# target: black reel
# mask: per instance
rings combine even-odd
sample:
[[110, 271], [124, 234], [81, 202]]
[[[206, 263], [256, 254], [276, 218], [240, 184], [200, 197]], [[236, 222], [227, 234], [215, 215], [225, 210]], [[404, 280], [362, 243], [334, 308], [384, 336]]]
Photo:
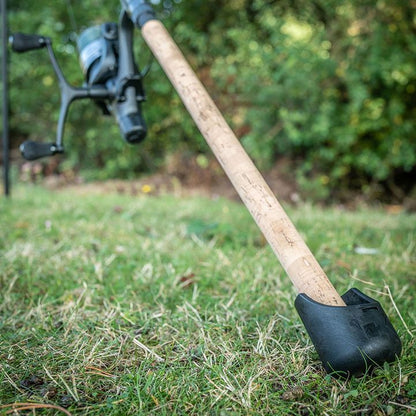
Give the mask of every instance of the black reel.
[[80, 56], [80, 62], [85, 78], [85, 82], [82, 88], [73, 87], [68, 83], [59, 66], [53, 51], [50, 38], [38, 35], [30, 35], [17, 33], [12, 36], [12, 49], [16, 52], [22, 52], [47, 47], [53, 68], [58, 78], [61, 92], [61, 106], [55, 143], [39, 143], [32, 141], [26, 141], [20, 147], [23, 157], [28, 160], [33, 160], [58, 153], [63, 153], [63, 138], [65, 122], [70, 104], [75, 100], [91, 98], [99, 107], [105, 115], [113, 114], [118, 122], [122, 136], [128, 143], [139, 143], [145, 138], [147, 131], [146, 125], [141, 113], [141, 103], [145, 100], [145, 96], [142, 84], [142, 77], [133, 56], [133, 42], [132, 33], [134, 28], [125, 11], [122, 11], [119, 24], [113, 23], [107, 23], [84, 30], [79, 37], [77, 44]]
[[103, 84], [108, 80], [117, 77], [119, 50], [118, 29], [116, 23], [106, 23], [85, 29], [79, 36], [77, 42], [81, 67], [88, 85]]

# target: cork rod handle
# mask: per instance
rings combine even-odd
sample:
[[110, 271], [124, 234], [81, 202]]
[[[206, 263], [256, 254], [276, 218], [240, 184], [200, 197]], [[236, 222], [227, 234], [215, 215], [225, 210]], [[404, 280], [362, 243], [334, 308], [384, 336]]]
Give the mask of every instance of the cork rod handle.
[[299, 293], [304, 293], [316, 301], [324, 304], [338, 306], [346, 306], [343, 301], [314, 257], [280, 204], [228, 125], [224, 118], [175, 43], [161, 22], [157, 20], [149, 20], [142, 28], [142, 35], [178, 93], [187, 109], [244, 203], [266, 238]]

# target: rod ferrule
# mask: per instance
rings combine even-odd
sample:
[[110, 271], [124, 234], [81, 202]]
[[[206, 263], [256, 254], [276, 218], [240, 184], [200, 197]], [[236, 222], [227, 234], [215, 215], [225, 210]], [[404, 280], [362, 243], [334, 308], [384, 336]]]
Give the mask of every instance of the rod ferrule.
[[157, 20], [156, 14], [151, 5], [146, 2], [148, 1], [142, 0], [122, 0], [123, 6], [130, 16], [132, 21], [136, 25], [141, 29], [144, 25], [146, 23], [150, 20]]

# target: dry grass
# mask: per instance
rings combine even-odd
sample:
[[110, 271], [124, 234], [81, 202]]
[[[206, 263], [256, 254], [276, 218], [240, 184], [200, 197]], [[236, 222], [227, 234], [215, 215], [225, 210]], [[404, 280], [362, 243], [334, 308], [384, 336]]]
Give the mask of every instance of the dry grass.
[[[293, 307], [295, 294], [287, 278], [243, 207], [230, 201], [195, 198], [180, 199], [170, 196], [74, 194], [65, 190], [53, 193], [40, 188], [23, 187], [17, 190], [10, 201], [1, 201], [0, 284], [0, 414], [69, 414], [73, 415], [200, 414], [378, 415], [407, 414], [416, 410], [415, 329], [415, 217], [407, 214], [390, 215], [382, 211], [367, 209], [354, 213], [305, 206], [290, 210], [291, 217], [341, 293], [354, 285], [380, 301], [402, 338], [405, 349], [400, 361], [376, 370], [373, 375], [347, 381], [330, 378], [323, 371], [316, 354]], [[357, 255], [357, 247], [376, 248], [376, 254]]]

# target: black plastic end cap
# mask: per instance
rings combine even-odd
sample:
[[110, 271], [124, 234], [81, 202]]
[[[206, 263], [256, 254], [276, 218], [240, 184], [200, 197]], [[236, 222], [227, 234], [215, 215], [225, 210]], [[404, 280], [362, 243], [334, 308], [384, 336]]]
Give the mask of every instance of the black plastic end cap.
[[397, 359], [401, 352], [401, 342], [396, 332], [382, 308], [381, 304], [354, 288], [346, 292], [342, 297], [347, 306], [343, 307], [326, 305], [319, 303], [302, 293], [298, 295], [295, 301], [295, 306], [313, 343], [326, 371], [331, 374], [341, 376], [362, 375], [377, 365], [381, 365], [385, 362], [391, 362]]

